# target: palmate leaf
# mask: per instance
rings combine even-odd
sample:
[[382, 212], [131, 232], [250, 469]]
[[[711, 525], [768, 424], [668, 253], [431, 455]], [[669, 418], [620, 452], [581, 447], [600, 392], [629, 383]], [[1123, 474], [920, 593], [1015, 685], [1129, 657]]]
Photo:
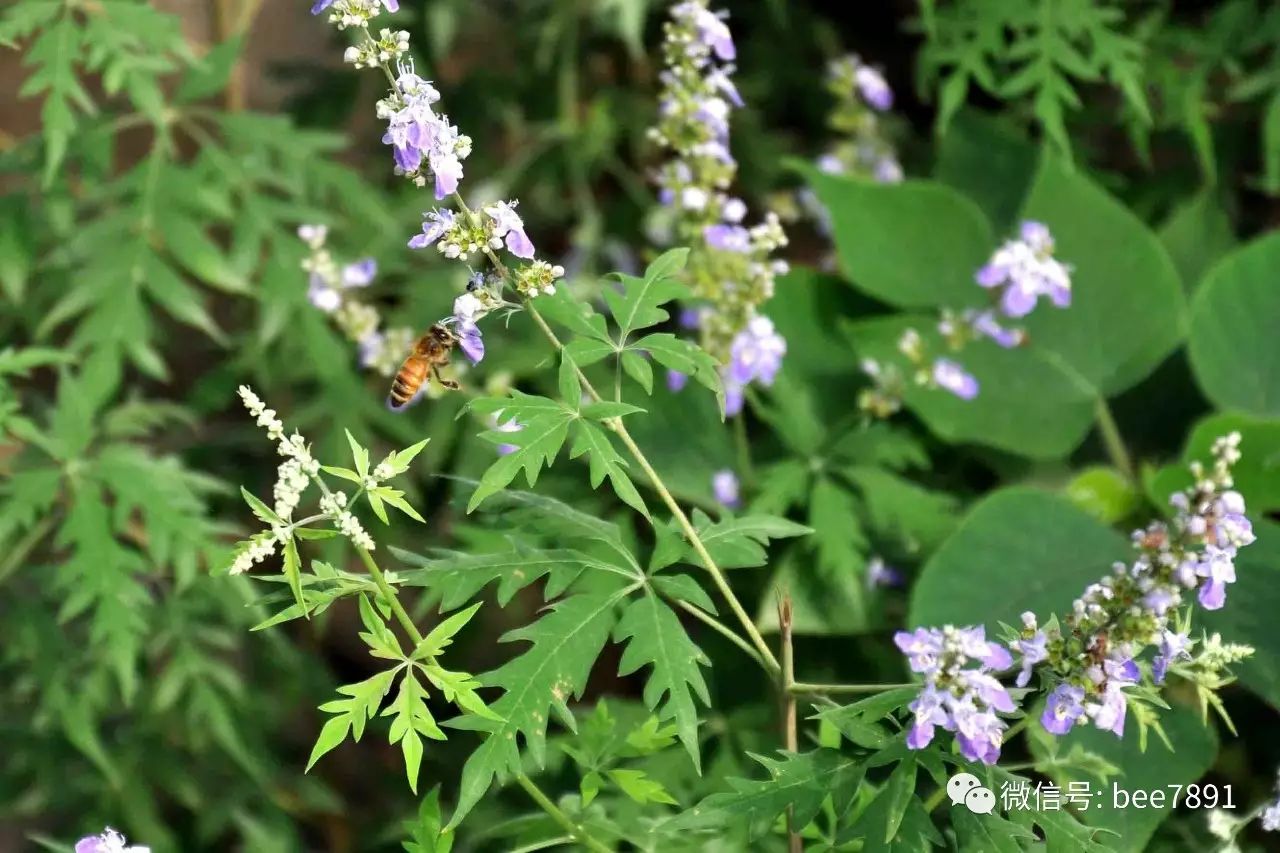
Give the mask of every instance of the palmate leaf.
[[688, 294], [687, 288], [673, 277], [684, 268], [689, 249], [679, 248], [670, 250], [657, 258], [647, 267], [642, 278], [620, 274], [618, 278], [622, 283], [622, 294], [612, 289], [604, 289], [604, 297], [609, 306], [618, 329], [618, 344], [623, 347], [634, 331], [655, 325], [669, 319], [669, 313], [659, 306]]
[[574, 594], [551, 605], [547, 614], [533, 624], [510, 632], [501, 638], [505, 642], [520, 640], [532, 643], [531, 647], [501, 667], [480, 677], [484, 685], [503, 688], [505, 694], [489, 706], [503, 721], [470, 716], [447, 721], [451, 727], [488, 732], [485, 739], [464, 764], [458, 802], [448, 828], [456, 827], [488, 790], [495, 776], [521, 772], [521, 737], [534, 764], [544, 764], [547, 726], [552, 711], [571, 729], [575, 726], [567, 702], [581, 695], [594, 662], [602, 650], [615, 624], [617, 606], [631, 590], [631, 585], [610, 591]]
[[770, 775], [769, 780], [728, 779], [732, 791], [712, 794], [662, 828], [677, 831], [722, 829], [727, 826], [745, 825], [750, 836], [756, 837], [767, 832], [779, 815], [791, 807], [796, 828], [801, 829], [810, 823], [830, 796], [837, 816], [846, 811], [863, 776], [864, 768], [858, 759], [825, 748], [795, 755], [783, 753], [779, 759], [752, 754], [752, 758], [764, 765]]
[[577, 417], [576, 411], [548, 398], [513, 391], [510, 398], [483, 398], [472, 402], [471, 408], [481, 414], [502, 413], [502, 418], [515, 420], [523, 428], [516, 432], [489, 431], [482, 436], [493, 442], [515, 445], [514, 451], [499, 458], [486, 470], [469, 501], [467, 511], [472, 512], [488, 497], [505, 488], [522, 469], [529, 486], [533, 486], [542, 467], [551, 465], [567, 438], [570, 423]]
[[652, 591], [648, 590], [626, 606], [614, 632], [615, 641], [629, 640], [619, 665], [619, 675], [626, 676], [647, 665], [653, 666], [642, 694], [646, 706], [656, 711], [659, 721], [674, 720], [678, 735], [699, 774], [701, 770], [697, 728], [697, 708], [693, 694], [705, 705], [710, 705], [710, 697], [700, 669], [712, 663], [687, 634], [675, 612]]
[[[765, 565], [767, 561], [766, 545], [773, 539], [795, 537], [814, 533], [813, 529], [780, 517], [765, 515], [748, 515], [740, 518], [728, 517], [722, 521], [713, 523], [702, 511], [694, 511], [694, 524], [705, 547], [721, 568], [745, 568]], [[690, 562], [699, 563], [695, 554], [689, 558]]]

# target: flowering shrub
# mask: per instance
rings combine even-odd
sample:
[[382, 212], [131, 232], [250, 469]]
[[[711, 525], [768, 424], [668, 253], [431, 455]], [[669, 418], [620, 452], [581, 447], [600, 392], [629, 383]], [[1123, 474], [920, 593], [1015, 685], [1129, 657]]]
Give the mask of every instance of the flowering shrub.
[[[38, 127], [0, 136], [0, 570], [5, 761], [0, 839], [75, 853], [188, 850], [928, 850], [1241, 850], [1273, 841], [1280, 825], [1270, 728], [1280, 699], [1276, 633], [1280, 433], [1275, 239], [1264, 207], [1280, 186], [1269, 53], [1280, 41], [1280, 19], [1243, 0], [1149, 17], [1104, 2], [925, 2], [890, 28], [814, 4], [556, 4], [366, 0], [218, 3], [211, 44], [187, 42], [193, 24], [142, 0], [15, 1], [0, 12], [0, 41], [23, 65], [15, 95], [40, 108]], [[254, 59], [281, 32], [299, 33], [304, 55], [280, 66], [296, 98], [281, 102]], [[1110, 792], [1177, 788], [1180, 806], [1124, 809]], [[985, 789], [992, 809], [967, 808], [955, 781]], [[1238, 139], [1262, 137], [1260, 159]]]

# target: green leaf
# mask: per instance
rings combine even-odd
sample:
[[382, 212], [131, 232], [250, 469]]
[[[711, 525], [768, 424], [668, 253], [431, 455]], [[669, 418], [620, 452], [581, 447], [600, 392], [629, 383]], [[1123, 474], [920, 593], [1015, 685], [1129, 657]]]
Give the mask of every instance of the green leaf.
[[678, 805], [677, 801], [673, 799], [660, 782], [649, 778], [643, 771], [633, 769], [617, 768], [607, 771], [610, 779], [630, 798], [634, 801], [641, 804], [652, 803], [660, 803], [672, 805]]
[[951, 812], [959, 843], [957, 849], [963, 853], [1023, 853], [1028, 842], [1038, 841], [1036, 835], [1025, 827], [1007, 820], [997, 812], [979, 816], [966, 808], [954, 808]]
[[558, 377], [558, 388], [562, 399], [570, 408], [576, 411], [580, 406], [582, 398], [582, 386], [578, 379], [577, 366], [567, 350], [561, 350], [561, 356]]
[[[1165, 808], [1118, 808], [1113, 804], [1111, 786], [1107, 785], [1103, 796], [1095, 796], [1088, 808], [1080, 813], [1081, 819], [1090, 826], [1112, 830], [1118, 837], [1107, 842], [1116, 850], [1136, 853], [1144, 849], [1159, 825], [1173, 814], [1171, 806], [1172, 791], [1167, 786], [1188, 784], [1199, 780], [1211, 767], [1217, 755], [1217, 739], [1212, 729], [1206, 727], [1195, 710], [1176, 704], [1161, 715], [1161, 722], [1177, 750], [1171, 752], [1159, 738], [1149, 739], [1144, 752], [1140, 747], [1138, 725], [1128, 724], [1123, 740], [1088, 725], [1075, 726], [1070, 733], [1057, 739], [1058, 748], [1082, 747], [1120, 768], [1120, 775], [1111, 783], [1130, 792], [1164, 790], [1168, 798]], [[1087, 783], [1097, 792], [1098, 782], [1082, 772], [1071, 772], [1059, 765], [1051, 775], [1064, 791], [1070, 782]], [[1043, 746], [1035, 737], [1029, 739], [1034, 757], [1043, 756]]]
[[711, 661], [688, 635], [675, 611], [650, 591], [627, 604], [614, 631], [615, 642], [628, 641], [619, 664], [619, 676], [630, 675], [646, 665], [653, 666], [642, 693], [646, 707], [655, 710], [659, 721], [674, 720], [678, 734], [697, 771], [702, 772], [699, 750], [697, 708], [693, 694], [705, 705], [710, 705], [710, 698], [700, 667], [711, 665]]
[[362, 480], [369, 475], [369, 452], [359, 444], [354, 438], [349, 430], [344, 430], [345, 435], [349, 444], [356, 467], [357, 474]]
[[576, 424], [574, 441], [569, 456], [574, 459], [587, 453], [590, 465], [590, 481], [593, 489], [598, 488], [607, 476], [616, 494], [626, 503], [648, 519], [649, 513], [645, 503], [627, 473], [627, 462], [618, 452], [600, 426], [585, 420], [579, 420]]
[[719, 366], [716, 360], [693, 342], [678, 338], [669, 333], [656, 333], [645, 336], [631, 345], [630, 349], [646, 351], [661, 365], [691, 377], [700, 384], [715, 392], [719, 397], [723, 393]]
[[241, 486], [241, 494], [255, 516], [267, 525], [276, 526], [285, 526], [283, 521], [268, 507], [259, 499]]
[[836, 584], [846, 575], [851, 575], [856, 582], [847, 588], [857, 593], [856, 606], [849, 618], [857, 625], [866, 626], [869, 617], [864, 594], [864, 572], [869, 544], [858, 520], [861, 507], [850, 491], [829, 477], [820, 476], [815, 479], [809, 502], [809, 522], [814, 532], [812, 544], [816, 553], [817, 577]]
[[965, 109], [959, 113], [945, 135], [938, 142], [933, 178], [967, 195], [982, 209], [999, 234], [1011, 232], [1017, 227], [1017, 214], [1036, 170], [1038, 159], [1037, 148], [1010, 118], [972, 109]]
[[644, 390], [646, 394], [652, 394], [653, 386], [653, 368], [650, 361], [632, 350], [625, 350], [619, 356], [621, 365], [625, 373], [640, 385]]
[[1259, 416], [1280, 416], [1280, 373], [1269, 369], [1280, 357], [1280, 336], [1276, 336], [1271, 317], [1280, 316], [1280, 290], [1274, 286], [1275, 270], [1280, 267], [1280, 234], [1272, 233], [1251, 241], [1228, 255], [1211, 268], [1194, 297], [1191, 312], [1190, 357], [1197, 383], [1208, 398], [1221, 409], [1232, 409]]
[[1159, 237], [1179, 273], [1184, 289], [1189, 293], [1198, 287], [1207, 271], [1238, 244], [1230, 218], [1219, 202], [1215, 193], [1206, 190], [1199, 193], [1176, 209], [1159, 229]]
[[496, 597], [500, 606], [506, 606], [518, 591], [548, 575], [548, 594], [557, 594], [565, 589], [584, 571], [596, 571], [635, 577], [634, 570], [573, 549], [553, 549], [541, 550], [524, 548], [494, 553], [467, 554], [445, 552], [440, 557], [431, 558], [399, 550], [395, 551], [397, 557], [414, 568], [399, 573], [405, 585], [428, 587], [441, 596], [441, 610], [451, 610], [468, 601], [489, 583], [499, 581]]
[[988, 636], [995, 636], [1000, 622], [1017, 625], [1021, 613], [1028, 610], [1041, 615], [1064, 612], [1087, 585], [1108, 574], [1113, 562], [1126, 560], [1131, 554], [1126, 539], [1062, 497], [1024, 486], [997, 490], [979, 502], [924, 567], [914, 586], [908, 621], [909, 625], [986, 624]]
[[1185, 302], [1176, 269], [1157, 237], [1127, 208], [1063, 160], [1046, 153], [1022, 211], [1022, 218], [1044, 222], [1054, 235], [1056, 258], [1072, 266], [1072, 304], [1064, 311], [1043, 305], [1024, 320], [1033, 348], [1056, 356], [1101, 396], [1112, 396], [1128, 389], [1150, 374], [1183, 339], [1185, 323]]
[[334, 700], [319, 706], [321, 710], [336, 715], [326, 722], [314, 746], [306, 768], [308, 772], [318, 759], [341, 743], [350, 733], [354, 740], [359, 741], [366, 725], [377, 713], [382, 701], [392, 684], [395, 670], [386, 670], [358, 683], [339, 687], [337, 692], [349, 698]]
[[643, 278], [619, 274], [618, 279], [622, 282], [623, 290], [621, 294], [611, 288], [605, 288], [603, 295], [610, 308], [615, 322], [619, 328], [618, 342], [624, 345], [634, 331], [652, 326], [669, 318], [668, 312], [660, 306], [687, 294], [687, 288], [673, 277], [681, 271], [688, 254], [688, 249], [672, 249], [656, 259], [646, 270]]
[[283, 572], [288, 581], [290, 587], [293, 592], [296, 603], [303, 608], [303, 615], [309, 617], [306, 607], [306, 603], [302, 593], [301, 578], [301, 564], [297, 548], [296, 540], [293, 536], [289, 536], [284, 543], [283, 554]]
[[439, 786], [435, 786], [422, 800], [416, 820], [406, 822], [405, 826], [410, 835], [410, 840], [401, 843], [406, 853], [450, 853], [455, 836], [450, 832], [442, 831], [443, 823], [439, 801]]
[[443, 620], [428, 633], [413, 651], [413, 659], [421, 659], [435, 656], [441, 654], [446, 647], [451, 644], [452, 637], [465, 626], [481, 607], [482, 603], [478, 602], [468, 608], [458, 612]]
[[400, 743], [404, 761], [407, 780], [412, 791], [416, 792], [423, 750], [421, 736], [437, 740], [445, 740], [445, 735], [436, 724], [425, 702], [426, 692], [417, 680], [413, 669], [405, 669], [396, 699], [382, 712], [382, 716], [394, 716], [389, 731], [389, 742], [393, 744]]
[[869, 466], [856, 466], [840, 471], [858, 490], [868, 527], [881, 539], [896, 539], [908, 554], [929, 553], [954, 530], [960, 502], [948, 493], [928, 489], [882, 468]]
[[678, 832], [701, 829], [722, 830], [729, 826], [745, 825], [750, 837], [758, 837], [769, 831], [775, 821], [788, 807], [792, 809], [794, 826], [799, 830], [808, 825], [821, 810], [825, 801], [831, 797], [837, 816], [846, 810], [863, 776], [864, 770], [858, 760], [828, 749], [818, 749], [810, 752], [773, 758], [752, 754], [753, 758], [768, 770], [770, 779], [759, 781], [736, 778], [727, 779], [732, 791], [712, 794], [673, 820], [668, 826]]
[[524, 427], [516, 432], [489, 431], [484, 437], [495, 442], [512, 444], [516, 447], [514, 451], [497, 459], [485, 472], [468, 502], [467, 511], [472, 512], [488, 497], [504, 489], [523, 468], [528, 485], [533, 486], [542, 467], [551, 465], [567, 438], [569, 423], [575, 419], [575, 413], [566, 409], [555, 401], [514, 391], [510, 399], [486, 398], [474, 401], [471, 407], [483, 415], [502, 410], [505, 417], [514, 419]]
[[[695, 512], [695, 526], [705, 547], [720, 568], [741, 568], [761, 566], [767, 563], [766, 545], [773, 539], [796, 537], [812, 533], [813, 529], [777, 516], [761, 515], [749, 515], [738, 518], [729, 517], [720, 522], [712, 523], [709, 518], [700, 512]], [[700, 563], [696, 555], [690, 557], [690, 562]]]
[[467, 717], [448, 722], [451, 726], [488, 732], [484, 742], [471, 754], [463, 768], [457, 805], [448, 828], [456, 827], [486, 793], [496, 775], [524, 772], [517, 737], [522, 737], [532, 763], [540, 767], [544, 764], [546, 731], [551, 711], [570, 726], [573, 719], [567, 704], [570, 699], [581, 695], [592, 667], [608, 639], [616, 618], [615, 609], [628, 590], [574, 594], [553, 604], [548, 613], [532, 625], [509, 632], [501, 640], [505, 642], [520, 640], [532, 643], [530, 648], [504, 665], [482, 677], [484, 685], [501, 688], [506, 692], [490, 706], [503, 722]]
[[247, 283], [220, 247], [209, 238], [194, 220], [178, 215], [158, 216], [157, 225], [164, 238], [168, 252], [173, 261], [210, 285], [230, 293], [242, 294], [248, 291]]
[[215, 46], [189, 68], [183, 76], [175, 94], [175, 100], [180, 103], [189, 103], [205, 99], [217, 94], [225, 89], [242, 50], [244, 39], [240, 36], [234, 36]]
[[975, 204], [949, 187], [934, 182], [910, 180], [894, 185], [874, 183], [824, 173], [806, 166], [804, 176], [830, 214], [841, 270], [856, 287], [896, 307], [913, 308], [978, 304], [985, 296], [972, 277], [995, 247], [990, 225]]
[[598, 401], [589, 404], [581, 409], [581, 416], [591, 420], [600, 421], [623, 417], [630, 414], [645, 413], [644, 409], [626, 403], [611, 401]]

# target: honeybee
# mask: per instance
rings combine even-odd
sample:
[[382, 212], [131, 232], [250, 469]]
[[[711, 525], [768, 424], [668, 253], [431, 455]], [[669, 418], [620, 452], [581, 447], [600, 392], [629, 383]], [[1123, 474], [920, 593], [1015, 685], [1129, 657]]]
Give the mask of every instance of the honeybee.
[[410, 353], [405, 359], [394, 379], [388, 398], [388, 405], [393, 409], [401, 409], [411, 401], [432, 375], [445, 388], [456, 390], [460, 384], [454, 380], [444, 378], [439, 373], [440, 368], [449, 364], [451, 353], [459, 341], [457, 337], [445, 324], [435, 323], [415, 342]]

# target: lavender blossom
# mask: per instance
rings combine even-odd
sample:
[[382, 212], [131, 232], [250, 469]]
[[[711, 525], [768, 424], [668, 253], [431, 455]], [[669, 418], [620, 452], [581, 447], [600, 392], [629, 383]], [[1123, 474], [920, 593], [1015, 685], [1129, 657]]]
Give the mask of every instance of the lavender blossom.
[[[759, 307], [772, 296], [776, 277], [786, 270], [785, 264], [771, 260], [769, 255], [787, 243], [778, 218], [771, 213], [758, 225], [746, 226], [746, 205], [729, 191], [738, 168], [729, 150], [732, 111], [744, 103], [732, 79], [733, 66], [723, 64], [734, 56], [731, 34], [722, 16], [711, 11], [704, 0], [691, 0], [673, 5], [665, 28], [663, 85], [657, 125], [649, 130], [649, 137], [672, 154], [656, 175], [660, 199], [675, 237], [692, 246], [686, 273], [696, 298], [703, 303], [699, 329], [704, 348], [721, 363], [728, 363], [734, 340], [757, 315]], [[729, 397], [735, 402], [741, 397], [740, 389], [729, 389]]]
[[915, 715], [906, 743], [910, 749], [922, 749], [931, 742], [938, 727], [954, 733], [961, 752], [967, 760], [993, 764], [998, 760], [1006, 724], [996, 713], [1012, 713], [1018, 709], [1009, 693], [991, 673], [1009, 667], [1012, 661], [1007, 651], [997, 643], [987, 642], [982, 626], [961, 628], [946, 625], [943, 629], [920, 628], [912, 632], [899, 631], [894, 638], [896, 646], [907, 656], [910, 669], [924, 676], [924, 688], [908, 707]]
[[957, 363], [949, 359], [939, 358], [933, 363], [932, 378], [933, 383], [964, 400], [970, 400], [977, 396], [979, 389], [979, 384], [976, 378], [967, 372]]
[[669, 390], [674, 393], [678, 393], [686, 387], [689, 378], [687, 374], [674, 370], [668, 369], [666, 372], [666, 384]]
[[1083, 703], [1084, 689], [1065, 683], [1059, 685], [1049, 695], [1046, 706], [1041, 718], [1042, 726], [1049, 732], [1056, 735], [1065, 735], [1086, 712]]
[[1159, 644], [1159, 651], [1152, 664], [1153, 678], [1154, 683], [1160, 684], [1164, 682], [1168, 667], [1171, 663], [1181, 659], [1188, 661], [1191, 657], [1189, 650], [1191, 645], [1187, 632], [1174, 632], [1164, 628]]
[[150, 847], [138, 845], [128, 845], [125, 836], [108, 826], [102, 834], [83, 838], [76, 843], [73, 853], [150, 853]]
[[732, 416], [741, 412], [745, 387], [753, 381], [768, 387], [774, 382], [786, 351], [786, 340], [776, 331], [771, 319], [756, 315], [734, 340], [731, 347], [729, 365], [724, 369], [723, 382], [726, 393], [725, 414]]
[[712, 491], [717, 502], [729, 509], [737, 508], [740, 504], [740, 492], [738, 478], [732, 470], [723, 469], [714, 473], [712, 480]]
[[880, 556], [874, 556], [868, 562], [866, 570], [866, 582], [869, 587], [897, 587], [903, 584], [903, 577], [900, 571], [893, 567], [886, 564]]
[[1008, 317], [1017, 318], [1025, 316], [1033, 310], [1041, 296], [1046, 296], [1055, 307], [1064, 308], [1071, 304], [1070, 268], [1053, 257], [1054, 244], [1047, 226], [1039, 222], [1025, 221], [1021, 226], [1019, 239], [1007, 241], [992, 256], [988, 263], [977, 271], [975, 279], [980, 286], [999, 292], [999, 308]]

